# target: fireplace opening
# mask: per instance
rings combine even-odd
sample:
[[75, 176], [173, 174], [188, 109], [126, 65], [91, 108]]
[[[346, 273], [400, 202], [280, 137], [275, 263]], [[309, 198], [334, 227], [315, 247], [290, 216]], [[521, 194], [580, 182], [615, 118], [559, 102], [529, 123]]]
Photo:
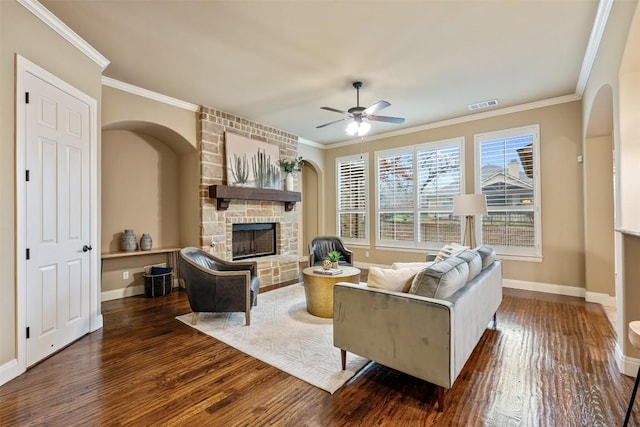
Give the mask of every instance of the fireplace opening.
[[276, 254], [276, 223], [258, 223], [254, 224], [232, 224], [232, 260], [239, 260], [249, 258], [267, 256]]

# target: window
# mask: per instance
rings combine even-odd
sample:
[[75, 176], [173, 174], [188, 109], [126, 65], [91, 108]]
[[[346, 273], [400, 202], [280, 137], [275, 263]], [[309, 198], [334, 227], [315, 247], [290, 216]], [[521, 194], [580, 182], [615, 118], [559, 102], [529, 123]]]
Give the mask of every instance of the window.
[[368, 228], [367, 208], [368, 188], [368, 163], [366, 155], [356, 155], [336, 159], [337, 183], [337, 204], [338, 208], [337, 217], [337, 234], [347, 243], [356, 243], [368, 244], [367, 232]]
[[438, 247], [446, 242], [461, 241], [460, 219], [452, 216], [452, 197], [462, 191], [462, 172], [461, 163], [463, 138], [456, 139], [425, 144], [393, 150], [387, 150], [376, 153], [377, 175], [377, 244], [398, 247]]
[[475, 135], [476, 163], [476, 191], [484, 193], [487, 199], [488, 215], [482, 218], [482, 242], [495, 247], [498, 253], [506, 255], [541, 257], [539, 190], [539, 125], [525, 127]]

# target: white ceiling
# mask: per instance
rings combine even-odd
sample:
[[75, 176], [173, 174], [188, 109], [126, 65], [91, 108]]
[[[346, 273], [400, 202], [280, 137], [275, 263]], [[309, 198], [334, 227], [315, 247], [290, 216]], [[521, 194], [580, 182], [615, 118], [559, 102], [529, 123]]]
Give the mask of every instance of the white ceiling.
[[153, 1], [107, 0], [41, 0], [42, 4], [111, 61], [103, 75], [188, 102], [212, 107], [296, 134], [308, 140], [324, 144], [347, 140], [344, 122], [316, 130], [317, 125], [341, 118], [340, 114], [319, 109], [322, 105], [344, 110], [356, 105], [356, 93], [351, 84], [358, 79], [365, 83], [360, 92], [360, 104], [366, 107], [382, 99], [393, 104], [376, 114], [406, 117], [404, 125], [373, 123], [370, 136], [473, 114], [466, 105], [497, 97], [501, 108], [575, 94], [598, 8], [598, 0], [442, 0], [438, 1], [276, 0], [198, 1], [176, 0]]

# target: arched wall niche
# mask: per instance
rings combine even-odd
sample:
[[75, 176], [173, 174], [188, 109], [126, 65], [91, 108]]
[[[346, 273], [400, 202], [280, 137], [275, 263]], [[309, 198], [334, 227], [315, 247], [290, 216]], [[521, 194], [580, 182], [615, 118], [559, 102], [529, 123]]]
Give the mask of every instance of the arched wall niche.
[[163, 142], [179, 155], [185, 154], [191, 152], [196, 152], [196, 147], [180, 134], [174, 130], [163, 125], [155, 123], [143, 121], [131, 121], [121, 121], [105, 125], [101, 128], [103, 132], [114, 130], [121, 130], [144, 134], [151, 136]]
[[308, 256], [309, 252], [308, 247], [309, 243], [313, 237], [321, 234], [321, 213], [323, 209], [320, 186], [322, 181], [320, 168], [314, 161], [305, 159], [305, 163], [302, 169], [302, 195], [303, 217], [303, 230], [299, 253], [303, 256]]
[[[120, 236], [124, 229], [132, 228], [139, 239], [143, 233], [149, 233], [153, 240], [153, 247], [180, 247], [197, 244], [199, 233], [199, 181], [200, 177], [199, 154], [194, 145], [176, 131], [157, 123], [130, 120], [110, 123], [102, 127], [101, 165], [101, 252], [119, 252]], [[163, 256], [145, 256], [144, 259], [110, 261], [104, 265], [102, 291], [110, 291], [143, 284], [142, 267], [166, 261]], [[124, 276], [130, 276], [129, 281], [125, 281]]]
[[[610, 85], [604, 84], [597, 91], [589, 112], [583, 149], [584, 214], [585, 240], [585, 277], [586, 299], [596, 302], [602, 302], [606, 305], [615, 305], [615, 232], [614, 209], [614, 182], [613, 104], [613, 91]], [[608, 301], [595, 301], [595, 297], [609, 296]]]
[[590, 109], [588, 122], [586, 128], [586, 138], [592, 138], [601, 136], [612, 135], [613, 131], [613, 94], [612, 87], [608, 83], [599, 88]]

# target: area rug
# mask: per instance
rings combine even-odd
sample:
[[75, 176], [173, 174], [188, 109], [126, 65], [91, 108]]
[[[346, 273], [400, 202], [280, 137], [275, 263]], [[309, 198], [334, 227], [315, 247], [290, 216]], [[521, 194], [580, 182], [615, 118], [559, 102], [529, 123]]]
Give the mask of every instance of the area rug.
[[198, 322], [195, 326], [191, 324], [191, 313], [179, 316], [178, 320], [247, 354], [307, 382], [332, 394], [358, 372], [369, 361], [364, 358], [348, 353], [346, 371], [341, 370], [340, 350], [333, 346], [333, 320], [313, 316], [307, 312], [303, 284], [296, 284], [259, 294], [258, 303], [251, 311], [251, 326], [245, 326], [245, 313], [201, 313]]

